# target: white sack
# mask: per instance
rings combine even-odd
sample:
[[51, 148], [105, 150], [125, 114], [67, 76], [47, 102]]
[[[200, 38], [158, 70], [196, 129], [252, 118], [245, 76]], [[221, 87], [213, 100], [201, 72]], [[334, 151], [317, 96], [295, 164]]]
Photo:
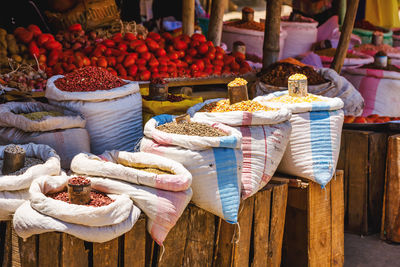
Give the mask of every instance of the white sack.
[[29, 200], [29, 193], [27, 189], [23, 190], [15, 191], [1, 191], [0, 194], [0, 221], [12, 220], [12, 216], [20, 205], [22, 205], [25, 201]]
[[129, 83], [121, 87], [108, 90], [99, 90], [92, 92], [68, 92], [59, 90], [54, 84], [54, 81], [64, 76], [57, 75], [48, 79], [46, 90], [46, 96], [52, 104], [68, 108], [81, 113], [85, 116], [87, 123], [86, 127], [89, 133], [91, 142], [91, 152], [95, 154], [100, 154], [107, 150], [133, 151], [136, 144], [142, 136], [142, 99], [139, 90], [139, 85], [135, 82], [125, 81]]
[[[45, 163], [33, 166], [27, 169], [23, 174], [19, 175], [0, 175], [0, 191], [13, 191], [25, 189], [28, 189], [33, 181], [35, 179], [41, 176], [50, 175], [59, 175], [61, 170], [60, 163], [60, 159], [56, 152], [50, 147], [46, 145], [40, 144], [38, 145], [31, 143], [23, 145], [19, 145], [26, 151], [26, 157], [31, 157], [39, 159]], [[0, 159], [3, 159], [4, 155], [4, 150], [7, 146], [0, 146]]]
[[[117, 179], [140, 185], [144, 185], [165, 190], [174, 191], [182, 191], [186, 190], [190, 187], [192, 180], [191, 174], [179, 163], [168, 158], [152, 154], [141, 152], [134, 153], [114, 150], [105, 152], [99, 156], [83, 153], [75, 156], [71, 163], [71, 170], [76, 173], [86, 175]], [[137, 166], [158, 168], [164, 170], [170, 171], [174, 174], [158, 174], [148, 172], [133, 168]]]
[[[57, 200], [46, 196], [46, 194], [56, 193], [61, 191], [66, 190], [68, 179], [73, 178], [66, 176], [43, 176], [33, 182], [29, 190], [31, 207], [42, 214], [70, 223], [88, 226], [105, 226], [118, 224], [124, 221], [129, 217], [133, 204], [127, 195], [107, 195], [115, 201], [108, 205], [100, 207], [95, 207], [83, 205], [70, 204], [63, 201]], [[91, 187], [96, 190], [96, 184]]]
[[[322, 68], [317, 70], [317, 72], [330, 82], [319, 85], [312, 85], [308, 86], [308, 92], [312, 94], [319, 95], [332, 98], [337, 97], [341, 99], [345, 103], [343, 108], [345, 115], [349, 115], [358, 116], [362, 114], [364, 106], [364, 99], [354, 86], [345, 77], [341, 76], [335, 71], [331, 69], [327, 68]], [[287, 87], [279, 87], [266, 84], [260, 81], [256, 83], [256, 96], [262, 96], [279, 91], [287, 90]]]

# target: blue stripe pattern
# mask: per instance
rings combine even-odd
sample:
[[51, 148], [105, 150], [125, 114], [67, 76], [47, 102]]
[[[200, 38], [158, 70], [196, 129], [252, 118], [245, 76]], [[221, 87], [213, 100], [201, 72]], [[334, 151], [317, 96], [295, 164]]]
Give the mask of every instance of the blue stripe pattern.
[[240, 195], [238, 181], [237, 164], [236, 157], [234, 149], [226, 148], [213, 148], [213, 150], [216, 166], [217, 174], [218, 186], [224, 219], [229, 223], [237, 223], [237, 220], [240, 202]]
[[234, 136], [224, 136], [219, 138], [220, 142], [219, 147], [234, 148], [236, 148], [237, 142], [238, 141], [236, 137]]
[[325, 102], [312, 102], [312, 107], [311, 111], [319, 111], [328, 110], [332, 107], [331, 106], [329, 103]]
[[330, 123], [330, 116], [332, 112], [326, 111], [317, 111], [313, 112], [310, 112], [310, 138], [312, 155], [313, 167], [314, 176], [316, 181], [324, 187], [328, 183], [332, 177], [334, 172], [333, 160], [332, 151], [331, 134]]

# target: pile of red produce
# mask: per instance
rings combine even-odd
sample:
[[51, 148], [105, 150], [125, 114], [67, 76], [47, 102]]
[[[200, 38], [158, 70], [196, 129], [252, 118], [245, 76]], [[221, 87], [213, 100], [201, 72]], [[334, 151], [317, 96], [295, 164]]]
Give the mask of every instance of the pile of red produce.
[[365, 117], [361, 116], [357, 117], [349, 115], [344, 117], [344, 123], [385, 123], [387, 122], [400, 120], [400, 117], [396, 117], [380, 116], [376, 114], [372, 114], [370, 115]]
[[98, 38], [95, 32], [86, 33], [79, 24], [74, 24], [66, 31], [58, 33], [55, 38], [52, 34], [43, 33], [36, 25], [31, 25], [27, 28], [20, 27], [15, 30], [14, 34], [18, 41], [28, 45], [30, 55], [37, 58], [41, 69], [45, 70], [48, 77], [57, 74], [65, 74], [86, 66], [94, 66], [106, 69], [113, 74], [125, 79], [147, 81], [154, 78], [201, 77], [207, 77], [212, 75], [235, 74], [243, 74], [252, 70], [245, 60], [245, 55], [237, 52], [230, 55], [225, 54], [222, 48], [214, 46], [212, 42], [206, 40], [206, 36], [199, 34], [193, 34], [190, 38], [187, 34], [174, 37], [168, 33], [161, 34], [150, 32], [146, 38], [129, 33], [122, 34], [118, 33], [107, 39]]
[[67, 74], [62, 78], [57, 79], [54, 83], [57, 88], [63, 91], [76, 92], [80, 92], [102, 90], [107, 90], [123, 86], [123, 85], [128, 84], [112, 74], [106, 70], [99, 67], [92, 67], [90, 66], [79, 69]]
[[68, 184], [73, 185], [86, 185], [90, 184], [90, 180], [86, 178], [81, 176], [77, 176], [77, 177], [70, 178], [68, 181]]
[[[109, 197], [105, 194], [101, 192], [95, 191], [91, 191], [90, 194], [90, 198], [91, 198], [90, 202], [85, 206], [89, 206], [98, 207], [106, 206], [115, 201]], [[68, 192], [64, 191], [56, 193], [48, 194], [47, 193], [47, 197], [54, 198], [52, 199], [63, 201], [68, 203], [71, 204], [69, 197]]]

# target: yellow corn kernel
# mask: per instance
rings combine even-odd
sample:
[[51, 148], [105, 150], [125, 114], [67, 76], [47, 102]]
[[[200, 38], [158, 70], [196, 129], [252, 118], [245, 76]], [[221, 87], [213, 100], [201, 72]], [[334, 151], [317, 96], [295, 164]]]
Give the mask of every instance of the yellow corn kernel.
[[240, 86], [245, 85], [248, 83], [245, 79], [241, 78], [234, 78], [236, 79], [232, 81], [227, 85], [230, 87]]
[[307, 96], [303, 97], [297, 97], [288, 95], [290, 94], [286, 94], [281, 96], [273, 98], [268, 100], [268, 102], [282, 103], [286, 104], [305, 103], [305, 102], [309, 103], [314, 102], [321, 102], [325, 101], [324, 99], [318, 96], [311, 94], [307, 94]]
[[299, 80], [307, 80], [307, 77], [303, 74], [302, 74], [297, 73], [292, 75], [288, 78], [290, 82], [290, 80], [296, 81]]

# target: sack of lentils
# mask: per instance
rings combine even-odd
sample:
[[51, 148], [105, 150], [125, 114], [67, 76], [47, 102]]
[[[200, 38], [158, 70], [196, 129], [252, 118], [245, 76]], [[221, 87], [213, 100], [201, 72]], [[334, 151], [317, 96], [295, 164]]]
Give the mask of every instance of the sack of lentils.
[[272, 177], [284, 153], [290, 135], [291, 127], [288, 121], [291, 115], [286, 109], [274, 109], [266, 107], [254, 101], [244, 101], [230, 105], [229, 99], [215, 99], [208, 100], [189, 109], [188, 113], [195, 119], [207, 120], [220, 123], [235, 127], [242, 135], [242, 140], [241, 149], [243, 153], [243, 159], [242, 163], [243, 167], [241, 176], [242, 192], [242, 198], [245, 199], [251, 196], [267, 184]]
[[[127, 195], [123, 194], [112, 194], [103, 191], [105, 185], [100, 182], [92, 183], [91, 179], [86, 177], [71, 177], [63, 175], [61, 176], [44, 176], [34, 181], [30, 187], [29, 192], [31, 197], [29, 201], [20, 206], [15, 213], [13, 222], [16, 233], [23, 238], [27, 238], [33, 235], [49, 232], [57, 231], [67, 233], [83, 240], [91, 242], [105, 242], [113, 239], [129, 231], [140, 216], [140, 210], [135, 206]], [[91, 183], [90, 201], [85, 205], [72, 204], [66, 189], [68, 183], [72, 183], [77, 185]]]
[[86, 127], [90, 135], [91, 147], [91, 152], [95, 154], [100, 154], [107, 150], [117, 149], [123, 151], [133, 151], [136, 144], [142, 136], [142, 103], [138, 83], [122, 80], [103, 69], [96, 67], [85, 67], [63, 76], [59, 75], [51, 77], [47, 83], [46, 96], [52, 104], [63, 107], [82, 113], [87, 121]]
[[296, 62], [294, 60], [293, 63], [283, 62], [278, 62], [271, 65], [265, 70], [258, 74], [258, 80], [256, 83], [256, 95], [261, 96], [276, 92], [277, 91], [284, 91], [288, 89], [288, 78], [292, 75], [297, 73], [307, 75], [308, 85], [308, 92], [310, 93], [327, 97], [339, 97], [344, 103], [343, 111], [348, 115], [358, 116], [361, 115], [364, 107], [364, 99], [354, 86], [344, 77], [339, 75], [336, 71], [328, 68], [323, 68], [315, 70], [310, 66], [306, 66], [298, 64], [292, 64]]
[[98, 156], [90, 154], [82, 153], [74, 157], [71, 163], [71, 169], [74, 173], [86, 175], [103, 177], [125, 181], [131, 183], [148, 186], [169, 191], [182, 191], [186, 190], [190, 187], [192, 180], [192, 176], [188, 170], [180, 163], [168, 158], [144, 152], [136, 152], [136, 153], [112, 150], [114, 151], [105, 151], [102, 155]]
[[[0, 221], [5, 220], [9, 220], [17, 208], [24, 202], [29, 199], [29, 194], [28, 189], [35, 178], [45, 175], [59, 175], [61, 170], [59, 157], [53, 149], [46, 145], [38, 145], [31, 143], [23, 145], [14, 145], [0, 146]], [[4, 155], [5, 150], [9, 153], [17, 153], [23, 151], [25, 152], [25, 162], [22, 168], [12, 173], [2, 174]]]
[[89, 135], [85, 127], [86, 121], [79, 113], [63, 108], [38, 102], [10, 102], [0, 106], [0, 145], [12, 143], [21, 144], [30, 142], [47, 145], [55, 149], [61, 159], [61, 168], [69, 169], [70, 163], [73, 157], [80, 152], [90, 152], [90, 142]]
[[240, 192], [241, 188], [240, 179], [242, 168], [242, 154], [240, 150], [241, 142], [241, 134], [235, 129], [215, 123], [210, 123], [203, 120], [191, 120], [187, 122], [176, 123], [175, 116], [169, 115], [159, 115], [148, 121], [145, 126], [145, 136], [141, 142], [140, 150], [144, 152], [152, 153], [172, 159], [183, 164], [192, 175], [192, 185], [193, 195], [192, 200], [194, 204], [218, 216], [231, 223], [237, 223], [238, 214], [240, 202]]
[[293, 97], [289, 95], [287, 91], [273, 93], [269, 95], [255, 98], [254, 100], [266, 106], [275, 108], [284, 107], [288, 109], [292, 112], [292, 116], [290, 120], [292, 127], [289, 143], [278, 167], [278, 171], [288, 174], [312, 180], [324, 186], [330, 181], [336, 170], [340, 147], [341, 134], [344, 116], [342, 111], [343, 101], [338, 98], [330, 98], [309, 94], [305, 97]]

